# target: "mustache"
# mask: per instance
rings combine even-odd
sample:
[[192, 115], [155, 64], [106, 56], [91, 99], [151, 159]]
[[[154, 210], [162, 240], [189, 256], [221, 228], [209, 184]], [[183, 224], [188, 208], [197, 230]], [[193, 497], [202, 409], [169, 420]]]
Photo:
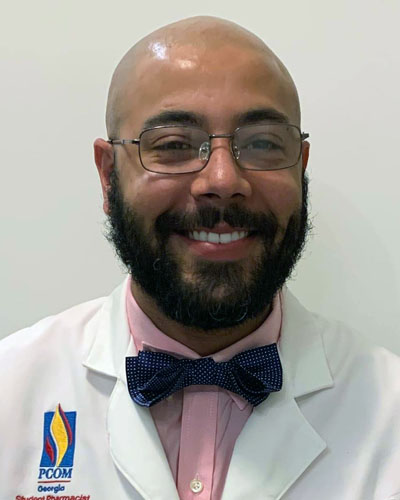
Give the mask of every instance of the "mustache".
[[194, 212], [179, 213], [177, 212], [166, 212], [162, 214], [156, 219], [155, 226], [155, 232], [164, 242], [173, 232], [184, 232], [193, 231], [200, 227], [211, 229], [220, 222], [224, 222], [235, 228], [242, 228], [256, 233], [265, 239], [269, 239], [274, 238], [279, 228], [279, 224], [276, 216], [272, 213], [254, 213], [247, 209], [236, 204], [221, 209], [221, 208], [210, 206], [201, 207]]

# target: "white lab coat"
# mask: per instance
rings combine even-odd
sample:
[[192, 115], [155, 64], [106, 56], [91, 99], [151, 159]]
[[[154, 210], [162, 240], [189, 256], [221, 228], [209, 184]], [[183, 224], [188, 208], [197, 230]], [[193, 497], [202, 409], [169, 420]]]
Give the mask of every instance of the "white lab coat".
[[[133, 403], [127, 391], [124, 367], [124, 356], [136, 355], [129, 331], [125, 311], [125, 282], [108, 297], [90, 301], [48, 318], [3, 340], [0, 345], [1, 402], [0, 421], [0, 500], [21, 500], [28, 498], [75, 500], [177, 500], [178, 496], [165, 454], [149, 411]], [[279, 348], [284, 374], [283, 388], [254, 409], [236, 443], [223, 494], [223, 500], [314, 500], [400, 500], [400, 359], [383, 348], [371, 346], [359, 336], [340, 323], [328, 321], [307, 311], [285, 287], [283, 294], [283, 326]], [[59, 403], [65, 412], [76, 411], [75, 450], [70, 483], [38, 483], [40, 461], [42, 456], [44, 412], [54, 411]], [[43, 488], [58, 488], [65, 490], [43, 492]]]

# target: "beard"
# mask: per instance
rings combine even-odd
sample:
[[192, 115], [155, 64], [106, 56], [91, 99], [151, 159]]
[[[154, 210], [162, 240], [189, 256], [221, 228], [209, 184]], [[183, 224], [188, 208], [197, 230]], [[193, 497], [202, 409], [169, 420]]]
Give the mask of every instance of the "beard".
[[[153, 299], [162, 313], [169, 318], [185, 326], [206, 331], [222, 329], [237, 326], [264, 313], [277, 293], [289, 278], [302, 252], [311, 225], [308, 219], [308, 177], [304, 173], [302, 183], [302, 203], [300, 208], [292, 214], [284, 231], [280, 227], [274, 213], [253, 213], [235, 203], [223, 209], [208, 206], [200, 208], [194, 213], [162, 213], [155, 221], [153, 234], [146, 231], [143, 218], [138, 212], [124, 201], [116, 168], [110, 176], [110, 188], [108, 192], [109, 209], [106, 237], [113, 245], [117, 254], [138, 286]], [[254, 261], [251, 268], [240, 261], [214, 262], [199, 258], [190, 268], [192, 281], [185, 280], [182, 260], [172, 252], [168, 245], [171, 234], [192, 231], [199, 227], [212, 228], [219, 222], [225, 222], [235, 228], [251, 228], [262, 243], [262, 252]], [[278, 233], [284, 234], [276, 243]]]

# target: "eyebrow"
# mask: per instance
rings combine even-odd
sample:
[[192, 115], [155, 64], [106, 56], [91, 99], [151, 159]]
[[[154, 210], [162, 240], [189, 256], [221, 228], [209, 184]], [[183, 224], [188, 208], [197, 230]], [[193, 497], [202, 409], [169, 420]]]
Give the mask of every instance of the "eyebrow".
[[170, 125], [187, 125], [202, 126], [205, 121], [204, 117], [196, 113], [180, 110], [168, 110], [160, 113], [156, 115], [150, 117], [144, 122], [142, 130], [159, 126]]
[[266, 121], [270, 122], [289, 123], [289, 118], [283, 113], [279, 111], [274, 108], [255, 108], [257, 109], [252, 109], [244, 113], [237, 115], [235, 121], [239, 127], [244, 125], [255, 124]]
[[[207, 121], [205, 116], [197, 113], [181, 110], [166, 110], [148, 118], [143, 124], [142, 130], [159, 126], [174, 125], [190, 125], [202, 127]], [[273, 108], [255, 108], [234, 116], [235, 127], [240, 127], [245, 125], [254, 124], [265, 121], [270, 122], [289, 123], [289, 118], [283, 113]]]

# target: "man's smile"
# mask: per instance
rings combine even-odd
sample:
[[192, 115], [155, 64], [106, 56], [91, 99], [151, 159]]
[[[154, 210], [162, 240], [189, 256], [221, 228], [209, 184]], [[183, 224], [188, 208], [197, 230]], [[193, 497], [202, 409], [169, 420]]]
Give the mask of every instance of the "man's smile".
[[198, 256], [208, 260], [219, 261], [235, 261], [247, 257], [252, 246], [254, 246], [256, 232], [251, 230], [245, 230], [242, 228], [232, 228], [226, 224], [219, 224], [212, 229], [202, 228], [198, 228], [192, 231], [187, 231], [175, 233], [172, 237], [176, 237], [183, 241], [190, 251]]
[[197, 231], [189, 232], [188, 235], [189, 238], [197, 241], [207, 241], [213, 243], [225, 244], [245, 238], [249, 235], [249, 231], [235, 231], [227, 233], [219, 233], [208, 231], [200, 230], [202, 231]]

